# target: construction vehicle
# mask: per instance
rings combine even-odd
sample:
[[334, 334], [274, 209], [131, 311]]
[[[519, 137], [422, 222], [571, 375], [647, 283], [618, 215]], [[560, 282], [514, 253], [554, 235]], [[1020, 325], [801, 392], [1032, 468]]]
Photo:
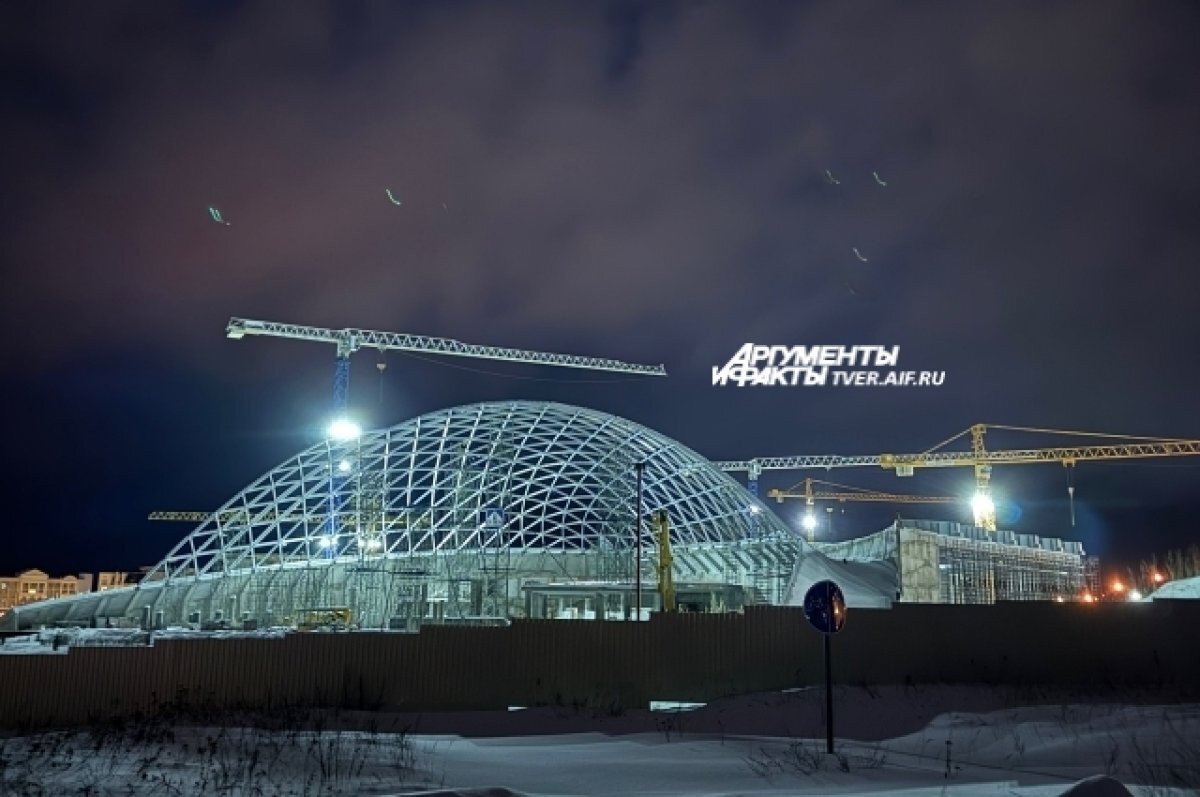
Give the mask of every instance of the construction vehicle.
[[[1000, 464], [1027, 464], [1057, 462], [1067, 468], [1071, 518], [1074, 525], [1074, 496], [1073, 469], [1078, 462], [1188, 456], [1200, 455], [1200, 440], [1093, 433], [1028, 427], [976, 424], [920, 454], [885, 454], [850, 456], [834, 455], [807, 455], [714, 462], [716, 466], [728, 472], [745, 472], [753, 480], [765, 470], [795, 470], [855, 467], [877, 467], [892, 470], [900, 477], [912, 476], [917, 468], [972, 467], [975, 473], [975, 491], [972, 504], [975, 525], [990, 531], [996, 531], [996, 515], [990, 489], [992, 466]], [[988, 450], [984, 444], [984, 435], [991, 430], [1099, 438], [1110, 442], [1079, 446]], [[944, 451], [939, 449], [969, 434], [971, 443], [970, 451]]]
[[344, 631], [352, 629], [353, 614], [351, 609], [346, 607], [328, 607], [304, 610], [301, 614], [297, 626], [297, 631]]
[[669, 534], [669, 524], [666, 510], [657, 510], [652, 515], [651, 520], [659, 551], [658, 561], [656, 565], [658, 588], [663, 612], [672, 612], [676, 610], [671, 548]]

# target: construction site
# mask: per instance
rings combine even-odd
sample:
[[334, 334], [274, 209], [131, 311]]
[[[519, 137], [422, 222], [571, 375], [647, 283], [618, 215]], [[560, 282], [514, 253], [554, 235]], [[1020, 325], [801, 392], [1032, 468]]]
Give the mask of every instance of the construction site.
[[[345, 418], [350, 356], [359, 349], [399, 350], [656, 376], [666, 375], [663, 367], [466, 344], [451, 340], [353, 329], [332, 330], [234, 318], [226, 330], [231, 339], [262, 335], [335, 344], [335, 420], [325, 438], [255, 479], [213, 512], [154, 512], [153, 520], [190, 522], [194, 526], [136, 585], [15, 607], [0, 623], [10, 629], [62, 626], [237, 629], [276, 627], [415, 631], [426, 625], [503, 625], [516, 618], [637, 621], [659, 612], [728, 613], [756, 605], [798, 606], [811, 584], [828, 579], [841, 586], [849, 606], [886, 609], [898, 603], [990, 604], [1009, 601], [1091, 601], [1095, 567], [1079, 542], [998, 528], [989, 484], [994, 465], [1057, 463], [1071, 470], [1077, 462], [1197, 455], [1200, 441], [1104, 435], [1100, 444], [993, 450], [984, 445], [988, 430], [1079, 436], [1076, 432], [977, 425], [920, 454], [820, 455], [717, 461], [636, 422], [584, 407], [537, 401], [486, 402], [444, 409], [366, 432]], [[865, 467], [907, 476], [925, 468], [968, 467], [974, 476], [973, 523], [902, 519], [841, 542], [815, 540], [818, 503], [857, 501], [904, 504], [951, 504], [955, 498], [874, 491], [807, 479], [803, 491], [771, 490], [766, 498], [805, 502], [801, 529], [793, 529], [758, 493], [763, 472]]]

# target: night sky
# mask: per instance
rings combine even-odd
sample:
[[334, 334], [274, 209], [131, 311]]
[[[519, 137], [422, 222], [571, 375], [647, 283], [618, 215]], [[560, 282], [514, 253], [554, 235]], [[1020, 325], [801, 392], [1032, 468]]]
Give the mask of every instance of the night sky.
[[[509, 398], [552, 399], [612, 412], [657, 429], [715, 459], [806, 453], [920, 452], [976, 422], [1200, 438], [1197, 297], [1200, 236], [1200, 6], [1193, 2], [788, 2], [72, 3], [8, 2], [0, 14], [0, 321], [4, 332], [5, 517], [0, 572], [132, 569], [158, 561], [189, 527], [144, 520], [153, 509], [210, 510], [311, 441], [330, 413], [334, 347], [265, 338], [225, 339], [230, 316], [447, 336], [466, 341], [666, 364], [669, 379], [644, 379], [458, 359], [438, 363], [391, 353], [381, 380], [373, 351], [355, 356], [350, 403], [368, 427], [386, 426], [448, 405]], [[1082, 465], [1077, 470], [1077, 525], [1072, 529], [1060, 465], [997, 467], [993, 481], [1007, 526], [1077, 540], [1111, 562], [1194, 542], [1200, 501], [1200, 458]], [[941, 388], [713, 387], [710, 373], [743, 345], [898, 344], [901, 368], [947, 371]], [[970, 469], [926, 471], [909, 480], [858, 469], [821, 474], [839, 483], [917, 493], [970, 494]], [[888, 523], [896, 508], [853, 505], [835, 516], [835, 537], [868, 533]], [[995, 434], [992, 448], [1061, 443]], [[964, 509], [933, 507], [909, 514], [965, 520]], [[806, 474], [774, 473], [762, 485], [788, 487]], [[779, 508], [794, 523], [802, 505]]]

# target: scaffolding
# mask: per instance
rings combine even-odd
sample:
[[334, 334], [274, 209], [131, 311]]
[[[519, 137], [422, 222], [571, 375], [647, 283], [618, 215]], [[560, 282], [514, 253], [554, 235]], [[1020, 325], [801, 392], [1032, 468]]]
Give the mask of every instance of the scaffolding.
[[989, 604], [1005, 601], [1064, 601], [1081, 599], [1088, 587], [1088, 560], [1080, 543], [1003, 530], [991, 533], [974, 526], [941, 521], [902, 520], [880, 532], [847, 542], [816, 544], [820, 551], [833, 559], [854, 562], [890, 561], [896, 564], [900, 602], [921, 603]]

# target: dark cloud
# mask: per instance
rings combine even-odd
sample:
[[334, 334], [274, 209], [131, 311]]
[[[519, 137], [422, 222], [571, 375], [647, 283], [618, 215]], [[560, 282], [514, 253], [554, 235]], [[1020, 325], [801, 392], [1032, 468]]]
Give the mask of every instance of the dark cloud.
[[[230, 315], [441, 334], [466, 340], [666, 362], [675, 375], [659, 387], [561, 387], [469, 376], [410, 361], [394, 403], [376, 408], [382, 423], [445, 404], [515, 394], [559, 397], [617, 412], [661, 429], [716, 457], [821, 450], [856, 452], [925, 444], [979, 419], [1200, 437], [1190, 404], [1200, 385], [1193, 361], [1200, 328], [1192, 309], [1200, 242], [1194, 208], [1200, 206], [1200, 61], [1194, 53], [1200, 18], [1191, 3], [1009, 3], [1002, 6], [754, 3], [309, 3], [10, 5], [0, 29], [0, 164], [6, 177], [0, 221], [1, 328], [11, 342], [12, 392], [49, 391], [63, 373], [109, 357], [141, 363], [121, 389], [167, 396], [185, 410], [152, 414], [154, 435], [181, 439], [176, 467], [221, 500], [229, 483], [187, 464], [186, 446], [206, 436], [188, 426], [230, 429], [230, 439], [203, 464], [253, 478], [236, 464], [248, 443], [233, 430], [295, 428], [319, 412], [331, 353], [285, 342], [225, 342], [220, 331]], [[746, 342], [901, 344], [904, 365], [948, 370], [948, 386], [935, 392], [713, 389], [708, 372]], [[53, 400], [22, 406], [53, 431], [56, 412], [119, 414], [121, 390], [92, 378]], [[131, 518], [177, 499], [161, 463], [129, 472], [137, 494], [95, 500]], [[98, 457], [134, 424], [93, 418], [80, 446]], [[52, 536], [112, 533], [82, 509], [49, 523]], [[16, 492], [60, 486], [46, 468], [8, 484]], [[284, 433], [268, 437], [258, 465], [295, 447]], [[161, 388], [162, 368], [191, 377], [192, 388]], [[231, 226], [212, 223], [207, 208], [218, 206]], [[136, 555], [149, 559], [161, 549], [146, 541]], [[39, 444], [64, 446], [63, 432]], [[22, 523], [45, 523], [32, 508]]]

